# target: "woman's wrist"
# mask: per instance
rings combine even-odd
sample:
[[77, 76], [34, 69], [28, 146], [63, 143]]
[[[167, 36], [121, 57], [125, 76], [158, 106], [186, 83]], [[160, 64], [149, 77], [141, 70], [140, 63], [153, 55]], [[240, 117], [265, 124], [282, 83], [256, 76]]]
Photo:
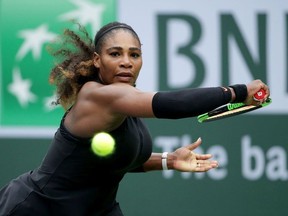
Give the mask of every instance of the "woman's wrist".
[[162, 170], [170, 170], [174, 169], [174, 165], [175, 157], [172, 153], [164, 152], [163, 151], [161, 158], [162, 166]]
[[244, 102], [247, 97], [248, 94], [247, 87], [245, 84], [235, 84], [237, 85], [232, 85], [228, 87], [231, 88], [234, 90], [235, 98], [233, 101], [234, 103], [239, 102]]
[[163, 152], [161, 157], [162, 169], [163, 170], [168, 170], [169, 169], [168, 166], [168, 152]]

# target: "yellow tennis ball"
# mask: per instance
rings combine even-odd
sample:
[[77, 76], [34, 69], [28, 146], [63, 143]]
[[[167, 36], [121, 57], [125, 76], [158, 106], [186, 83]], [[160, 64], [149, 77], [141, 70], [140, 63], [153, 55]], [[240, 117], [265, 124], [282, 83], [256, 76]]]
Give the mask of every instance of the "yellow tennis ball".
[[115, 141], [113, 137], [109, 134], [104, 132], [100, 132], [100, 133], [95, 134], [93, 138], [92, 139], [91, 146], [92, 150], [96, 155], [104, 157], [109, 155], [113, 153], [115, 149]]

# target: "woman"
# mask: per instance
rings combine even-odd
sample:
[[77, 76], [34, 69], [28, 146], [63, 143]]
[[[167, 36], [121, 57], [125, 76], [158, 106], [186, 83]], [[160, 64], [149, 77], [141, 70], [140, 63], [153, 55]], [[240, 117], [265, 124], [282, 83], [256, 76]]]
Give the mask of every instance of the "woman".
[[[58, 101], [67, 111], [64, 116], [48, 152], [39, 168], [22, 175], [17, 179], [12, 181], [0, 191], [0, 215], [51, 215], [71, 216], [92, 215], [100, 215], [119, 216], [123, 215], [118, 204], [115, 200], [119, 182], [127, 172], [143, 172], [153, 170], [171, 169], [187, 172], [204, 172], [218, 166], [217, 161], [209, 160], [213, 155], [207, 154], [196, 154], [192, 151], [202, 143], [200, 138], [194, 143], [170, 153], [152, 153], [152, 141], [147, 128], [139, 118], [166, 118], [170, 119], [192, 117], [232, 101], [244, 101], [248, 104], [262, 103], [253, 101], [253, 95], [261, 88], [266, 90], [265, 100], [269, 95], [269, 88], [259, 80], [254, 81], [246, 85], [238, 85], [227, 87], [188, 89], [172, 92], [143, 92], [134, 87], [142, 65], [141, 44], [138, 36], [131, 27], [122, 23], [114, 22], [108, 24], [99, 30], [95, 37], [94, 44], [90, 41], [85, 41], [72, 31], [66, 30], [65, 47], [53, 53], [57, 57], [62, 57], [60, 62], [53, 69], [50, 75], [50, 82], [56, 85], [59, 97]], [[116, 151], [109, 157], [99, 157], [92, 153], [90, 141], [94, 134], [104, 131], [110, 133], [116, 141]]]

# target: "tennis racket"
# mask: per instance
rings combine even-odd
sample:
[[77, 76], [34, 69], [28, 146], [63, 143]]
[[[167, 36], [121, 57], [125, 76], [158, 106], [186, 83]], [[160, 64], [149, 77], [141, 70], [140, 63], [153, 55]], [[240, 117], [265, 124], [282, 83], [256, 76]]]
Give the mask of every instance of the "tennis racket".
[[[252, 105], [247, 105], [243, 103], [230, 103], [223, 106], [217, 108], [209, 112], [199, 115], [197, 118], [200, 123], [213, 121], [221, 119], [230, 117], [248, 112], [261, 108], [265, 107], [270, 104], [272, 103], [272, 102], [271, 98], [268, 98], [265, 102], [261, 104], [256, 106]], [[264, 98], [264, 94], [262, 90], [261, 90], [254, 95], [254, 100], [259, 100]]]

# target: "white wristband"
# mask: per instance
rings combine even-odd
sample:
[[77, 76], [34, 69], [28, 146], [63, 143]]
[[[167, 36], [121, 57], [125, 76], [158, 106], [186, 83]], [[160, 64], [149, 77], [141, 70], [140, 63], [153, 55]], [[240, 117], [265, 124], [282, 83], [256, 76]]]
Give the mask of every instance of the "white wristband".
[[162, 169], [164, 170], [168, 170], [167, 162], [168, 152], [163, 152], [162, 155]]

